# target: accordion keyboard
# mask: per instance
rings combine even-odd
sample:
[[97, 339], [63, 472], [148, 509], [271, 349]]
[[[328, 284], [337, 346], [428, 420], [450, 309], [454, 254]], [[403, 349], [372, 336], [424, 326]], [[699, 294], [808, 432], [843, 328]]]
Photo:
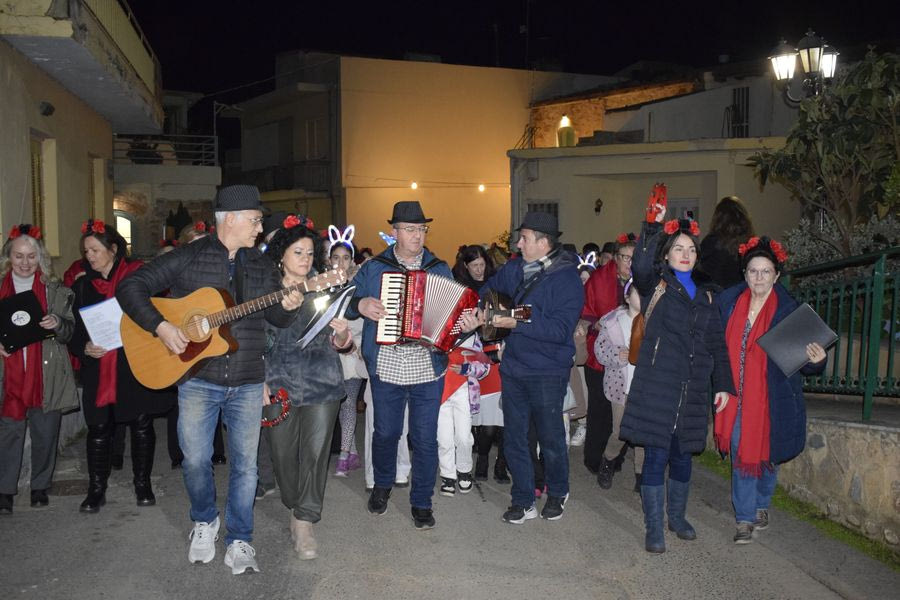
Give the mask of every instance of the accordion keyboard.
[[376, 340], [380, 343], [395, 343], [399, 340], [402, 333], [402, 310], [405, 291], [406, 278], [404, 273], [387, 273], [383, 274], [380, 298], [387, 314], [377, 322]]

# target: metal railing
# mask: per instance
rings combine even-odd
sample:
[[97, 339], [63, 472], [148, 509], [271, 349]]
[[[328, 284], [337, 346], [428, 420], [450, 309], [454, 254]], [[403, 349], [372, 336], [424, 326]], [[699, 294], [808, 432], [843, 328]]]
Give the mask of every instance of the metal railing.
[[[838, 335], [838, 341], [829, 351], [829, 363], [822, 375], [803, 378], [805, 391], [863, 396], [863, 421], [871, 418], [873, 396], [900, 397], [900, 374], [895, 361], [900, 335], [898, 319], [898, 297], [900, 293], [900, 270], [890, 258], [900, 256], [900, 247], [887, 250], [808, 267], [785, 273], [782, 281], [787, 287], [805, 277], [854, 271], [850, 276], [820, 284], [797, 286], [792, 291], [799, 302], [808, 302], [819, 315]], [[872, 265], [871, 272], [866, 273], [868, 265]]]
[[217, 136], [181, 135], [168, 135], [116, 134], [113, 138], [113, 161], [119, 164], [145, 164], [175, 166], [217, 166]]

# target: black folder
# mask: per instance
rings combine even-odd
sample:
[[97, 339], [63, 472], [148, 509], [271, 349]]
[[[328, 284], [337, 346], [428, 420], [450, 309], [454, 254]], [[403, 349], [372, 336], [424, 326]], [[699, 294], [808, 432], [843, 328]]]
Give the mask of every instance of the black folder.
[[838, 336], [819, 316], [809, 304], [802, 304], [783, 320], [759, 338], [757, 342], [788, 378], [793, 375], [810, 361], [806, 351], [806, 344], [816, 342], [826, 350], [837, 341]]
[[39, 301], [33, 291], [29, 290], [0, 300], [0, 341], [7, 353], [11, 353], [32, 343], [55, 336], [53, 330], [45, 329], [38, 324], [45, 315]]

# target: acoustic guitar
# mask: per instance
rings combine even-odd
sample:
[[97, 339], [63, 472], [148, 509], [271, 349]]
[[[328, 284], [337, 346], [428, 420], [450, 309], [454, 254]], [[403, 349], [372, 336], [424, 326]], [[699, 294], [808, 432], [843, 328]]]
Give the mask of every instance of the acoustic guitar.
[[138, 381], [148, 388], [161, 389], [174, 384], [201, 360], [226, 354], [237, 350], [237, 343], [229, 334], [227, 324], [250, 314], [267, 308], [279, 302], [292, 291], [313, 292], [336, 287], [348, 281], [344, 270], [333, 270], [321, 274], [300, 283], [235, 306], [228, 292], [210, 287], [201, 288], [182, 298], [150, 298], [151, 302], [166, 320], [178, 327], [190, 341], [182, 354], [173, 354], [155, 334], [143, 329], [126, 314], [122, 315], [120, 328], [124, 349], [132, 371]]
[[483, 301], [483, 305], [485, 323], [482, 327], [482, 341], [487, 342], [493, 342], [508, 336], [511, 330], [506, 328], [494, 327], [491, 323], [494, 316], [504, 316], [511, 317], [518, 321], [530, 323], [532, 309], [532, 305], [522, 305], [507, 309], [512, 303], [511, 298], [495, 290], [490, 290]]

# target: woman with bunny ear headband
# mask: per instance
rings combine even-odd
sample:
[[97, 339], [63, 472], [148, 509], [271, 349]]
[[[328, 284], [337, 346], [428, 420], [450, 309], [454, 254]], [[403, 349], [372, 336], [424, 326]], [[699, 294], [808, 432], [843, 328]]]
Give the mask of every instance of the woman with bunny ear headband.
[[576, 254], [579, 260], [578, 269], [583, 285], [587, 281], [591, 274], [595, 269], [597, 265], [597, 252], [591, 251], [584, 256]]

